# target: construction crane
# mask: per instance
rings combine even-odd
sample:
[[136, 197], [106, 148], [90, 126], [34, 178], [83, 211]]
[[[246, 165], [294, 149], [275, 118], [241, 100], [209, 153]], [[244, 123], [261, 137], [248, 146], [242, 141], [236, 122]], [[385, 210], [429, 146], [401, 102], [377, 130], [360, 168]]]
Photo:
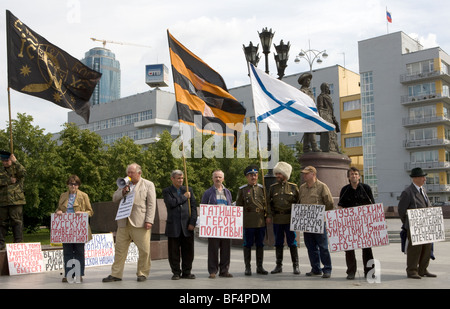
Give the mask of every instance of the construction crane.
[[129, 45], [142, 47], [151, 48], [151, 46], [136, 44], [132, 43], [118, 42], [108, 40], [104, 40], [93, 38], [90, 39], [93, 41], [97, 41], [102, 42], [103, 46], [104, 49], [107, 43], [117, 44], [124, 45]]

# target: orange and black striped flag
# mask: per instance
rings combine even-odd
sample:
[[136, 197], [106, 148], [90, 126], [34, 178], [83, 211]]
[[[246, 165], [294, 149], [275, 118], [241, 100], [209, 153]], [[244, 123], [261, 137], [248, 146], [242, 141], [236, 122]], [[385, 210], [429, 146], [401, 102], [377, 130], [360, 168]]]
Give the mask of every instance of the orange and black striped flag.
[[[221, 75], [214, 70], [174, 38], [168, 31], [168, 37], [174, 84], [179, 122], [194, 126], [198, 131], [213, 134], [225, 136], [236, 136], [236, 131], [241, 132], [246, 110], [244, 106], [237, 101], [228, 91], [225, 83]], [[214, 124], [212, 127], [220, 126], [222, 130], [210, 130], [204, 128], [208, 124]], [[201, 116], [201, 123], [197, 123], [193, 118], [197, 115]]]

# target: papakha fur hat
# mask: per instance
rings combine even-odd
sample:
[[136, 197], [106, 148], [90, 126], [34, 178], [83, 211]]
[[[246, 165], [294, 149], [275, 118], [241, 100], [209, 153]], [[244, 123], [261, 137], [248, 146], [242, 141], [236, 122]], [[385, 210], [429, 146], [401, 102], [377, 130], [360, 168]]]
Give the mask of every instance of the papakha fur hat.
[[275, 166], [273, 170], [274, 174], [279, 173], [280, 173], [285, 176], [287, 180], [289, 180], [292, 170], [292, 166], [286, 162], [280, 161]]

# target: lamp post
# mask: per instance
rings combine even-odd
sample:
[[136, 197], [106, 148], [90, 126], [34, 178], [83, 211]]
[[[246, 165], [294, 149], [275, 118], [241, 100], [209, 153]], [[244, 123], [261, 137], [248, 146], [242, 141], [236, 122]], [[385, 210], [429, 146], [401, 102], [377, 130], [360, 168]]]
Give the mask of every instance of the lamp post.
[[321, 51], [313, 49], [310, 48], [310, 40], [309, 42], [309, 49], [305, 51], [305, 50], [302, 49], [294, 61], [295, 63], [299, 63], [300, 62], [300, 58], [304, 58], [308, 63], [310, 67], [310, 72], [312, 75], [312, 67], [315, 61], [319, 64], [323, 63], [322, 62], [321, 55], [323, 59], [327, 59], [328, 55], [325, 50]]
[[[274, 45], [277, 54], [274, 55], [275, 60], [277, 67], [277, 71], [278, 79], [281, 80], [284, 75], [285, 70], [287, 66], [288, 56], [290, 47], [290, 43], [284, 44], [283, 40], [281, 40], [279, 45]], [[269, 54], [275, 32], [272, 32], [272, 29], [268, 30], [267, 27], [262, 29], [262, 33], [258, 32], [260, 39], [263, 51], [262, 51], [265, 56], [265, 73], [269, 75], [269, 65], [268, 54]], [[254, 47], [251, 41], [248, 47], [244, 46], [244, 51], [246, 60], [256, 66], [259, 60], [258, 48], [259, 46]], [[265, 185], [268, 193], [268, 188], [277, 180], [273, 173], [273, 169], [268, 169], [267, 173], [264, 177]], [[268, 128], [268, 143], [267, 147], [270, 154], [271, 146], [271, 132]]]

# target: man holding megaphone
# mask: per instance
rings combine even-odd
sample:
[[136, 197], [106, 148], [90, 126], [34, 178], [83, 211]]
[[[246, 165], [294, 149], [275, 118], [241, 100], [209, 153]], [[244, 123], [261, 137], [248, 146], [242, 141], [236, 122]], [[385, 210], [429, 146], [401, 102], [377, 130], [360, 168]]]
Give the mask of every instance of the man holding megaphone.
[[107, 282], [120, 281], [122, 277], [129, 246], [132, 240], [139, 249], [139, 255], [137, 267], [137, 281], [142, 282], [149, 276], [151, 263], [150, 246], [150, 242], [151, 230], [154, 219], [156, 207], [156, 197], [155, 186], [152, 182], [141, 177], [142, 171], [140, 165], [133, 163], [127, 167], [127, 177], [117, 179], [118, 188], [113, 195], [113, 202], [119, 202], [131, 192], [133, 192], [134, 198], [131, 213], [127, 218], [117, 220], [118, 227], [116, 236], [115, 253], [115, 258], [111, 270], [111, 275], [103, 279], [103, 282]]

